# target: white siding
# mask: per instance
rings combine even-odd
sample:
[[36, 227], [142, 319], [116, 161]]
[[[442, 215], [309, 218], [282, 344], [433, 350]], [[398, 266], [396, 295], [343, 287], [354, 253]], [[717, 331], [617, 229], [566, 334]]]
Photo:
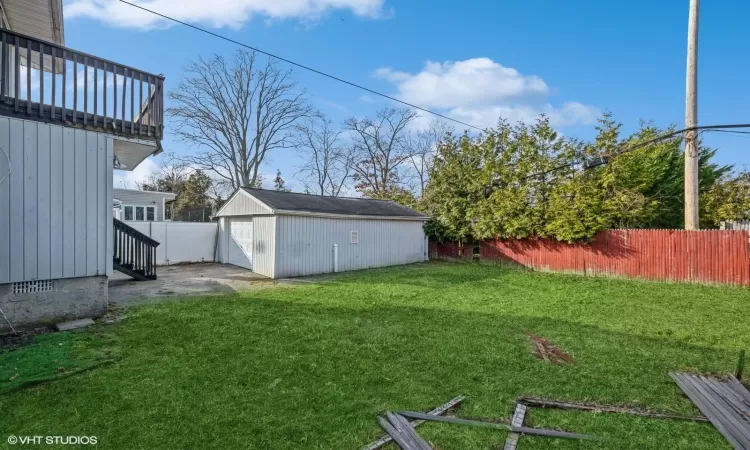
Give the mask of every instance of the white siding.
[[276, 278], [275, 262], [276, 264], [276, 230], [277, 216], [253, 216], [253, 271], [271, 278]]
[[0, 283], [39, 279], [93, 276], [110, 274], [111, 254], [107, 250], [112, 240], [111, 205], [112, 138], [103, 134], [30, 121], [0, 117], [0, 181], [8, 172], [6, 152], [10, 159], [10, 174], [0, 184]]
[[[114, 188], [114, 199], [120, 200], [123, 205], [155, 206], [155, 221], [165, 221], [165, 200], [170, 201], [174, 199], [174, 194], [165, 195], [165, 193], [154, 192]], [[121, 211], [121, 220], [124, 220], [124, 215]]]
[[268, 208], [254, 199], [250, 197], [250, 195], [241, 190], [234, 194], [220, 210], [217, 215], [222, 217], [227, 216], [240, 216], [262, 214], [269, 214], [273, 212]]
[[[268, 215], [252, 215], [253, 227], [253, 262], [252, 260], [253, 271], [260, 274], [271, 278], [275, 278], [276, 268], [276, 253], [277, 239], [276, 226], [277, 220], [276, 216]], [[229, 263], [228, 248], [230, 237], [230, 227], [228, 223], [231, 218], [225, 217], [221, 217], [218, 224], [220, 236], [219, 239], [219, 261], [223, 263]]]
[[[344, 271], [398, 265], [425, 261], [425, 241], [422, 221], [323, 218], [306, 216], [281, 216], [277, 216], [276, 263], [275, 278], [291, 277], [333, 272], [333, 245], [338, 244], [338, 261], [339, 271]], [[359, 244], [350, 244], [350, 231], [358, 231]]]

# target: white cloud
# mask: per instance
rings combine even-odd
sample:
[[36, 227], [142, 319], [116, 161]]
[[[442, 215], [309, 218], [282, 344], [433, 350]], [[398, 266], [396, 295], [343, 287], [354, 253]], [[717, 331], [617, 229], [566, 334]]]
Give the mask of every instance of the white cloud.
[[[208, 3], [203, 0], [130, 0], [145, 8], [168, 15], [182, 21], [207, 24], [212, 27], [224, 27], [239, 28], [254, 16], [259, 16], [269, 19], [289, 19], [314, 20], [333, 10], [347, 10], [360, 17], [377, 17], [383, 14], [383, 5], [385, 0], [221, 0]], [[145, 29], [170, 26], [172, 23], [160, 17], [116, 0], [72, 0], [65, 5], [66, 19], [80, 17], [93, 18], [114, 26]]]
[[129, 171], [115, 170], [113, 176], [113, 187], [131, 189], [137, 189], [137, 184], [147, 181], [148, 178], [151, 174], [159, 171], [159, 166], [155, 160], [150, 157], [141, 162], [133, 171]]
[[388, 81], [396, 87], [396, 96], [402, 100], [428, 108], [433, 108], [450, 117], [481, 127], [493, 127], [501, 117], [511, 122], [534, 122], [542, 113], [548, 116], [553, 126], [563, 126], [594, 123], [600, 113], [597, 108], [574, 101], [568, 101], [557, 107], [547, 101], [550, 91], [546, 82], [538, 76], [521, 74], [518, 70], [504, 66], [488, 58], [475, 58], [462, 61], [440, 63], [428, 61], [422, 71], [414, 74], [381, 67], [373, 75]]
[[488, 58], [476, 58], [463, 61], [439, 63], [428, 61], [422, 71], [414, 75], [385, 68], [378, 69], [374, 75], [398, 84], [400, 99], [427, 107], [446, 108], [461, 107], [467, 104], [478, 105], [519, 98], [526, 98], [546, 95], [550, 89], [540, 77], [522, 75], [516, 69], [504, 67]]

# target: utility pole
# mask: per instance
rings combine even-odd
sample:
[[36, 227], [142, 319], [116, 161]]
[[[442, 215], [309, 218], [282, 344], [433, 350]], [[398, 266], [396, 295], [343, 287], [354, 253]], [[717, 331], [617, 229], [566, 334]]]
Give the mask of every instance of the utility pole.
[[[685, 230], [699, 230], [699, 164], [697, 138], [697, 133], [694, 129], [685, 133], [684, 205], [685, 223]], [[697, 79], [698, 45], [699, 13], [700, 0], [690, 0], [688, 32], [687, 59], [686, 90], [685, 128], [697, 127]]]

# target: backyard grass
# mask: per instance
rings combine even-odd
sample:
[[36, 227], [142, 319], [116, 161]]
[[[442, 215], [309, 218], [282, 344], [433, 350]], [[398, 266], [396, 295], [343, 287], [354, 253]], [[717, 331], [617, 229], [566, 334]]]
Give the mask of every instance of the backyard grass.
[[[0, 449], [9, 435], [97, 435], [99, 449], [358, 449], [381, 434], [375, 418], [386, 410], [427, 410], [463, 393], [469, 398], [456, 414], [468, 418], [510, 418], [516, 397], [523, 395], [627, 405], [686, 415], [699, 414], [668, 377], [668, 371], [678, 369], [728, 373], [733, 369], [739, 349], [750, 348], [750, 291], [746, 289], [644, 282], [539, 273], [471, 263], [431, 263], [348, 274], [320, 284], [273, 288], [224, 297], [207, 297], [129, 309], [128, 318], [118, 324], [45, 338], [31, 347], [0, 354], [0, 377], [8, 376], [7, 365], [23, 366], [67, 342], [96, 354], [116, 355], [115, 362], [70, 377], [0, 395]], [[719, 433], [710, 424], [640, 418], [616, 414], [557, 411], [532, 409], [526, 424], [605, 436], [607, 441], [589, 442], [523, 437], [518, 448], [730, 449]], [[425, 424], [419, 432], [438, 449], [500, 449], [507, 435], [499, 431], [445, 424]], [[554, 365], [535, 358], [526, 331], [541, 335], [573, 356], [575, 364]], [[1, 390], [9, 380], [0, 378]]]

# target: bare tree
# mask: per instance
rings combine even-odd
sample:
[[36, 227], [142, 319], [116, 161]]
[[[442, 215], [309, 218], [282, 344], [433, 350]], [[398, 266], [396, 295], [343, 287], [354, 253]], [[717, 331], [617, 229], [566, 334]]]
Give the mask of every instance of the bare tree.
[[345, 127], [351, 132], [352, 142], [349, 151], [353, 176], [357, 190], [369, 196], [380, 197], [388, 196], [389, 192], [400, 187], [403, 180], [402, 175], [399, 171], [401, 165], [408, 162], [411, 156], [411, 150], [408, 137], [408, 125], [419, 116], [415, 111], [408, 109], [400, 109], [387, 108], [377, 111], [375, 118], [350, 118], [345, 123]]
[[410, 155], [409, 160], [410, 164], [419, 187], [419, 197], [423, 195], [431, 172], [433, 167], [439, 143], [448, 135], [453, 132], [453, 128], [444, 121], [436, 119], [430, 122], [426, 129], [417, 131], [409, 136]]
[[157, 171], [150, 174], [145, 181], [136, 183], [138, 189], [146, 191], [172, 192], [178, 195], [180, 194], [189, 176], [193, 171], [193, 168], [188, 164], [175, 158], [174, 155], [165, 155], [161, 162]]
[[200, 149], [197, 153], [182, 156], [181, 160], [212, 175], [217, 181], [235, 189], [241, 186], [256, 185], [260, 166], [272, 150], [289, 146], [292, 128], [297, 120], [310, 114], [311, 110], [302, 90], [291, 79], [292, 70], [281, 71], [270, 58], [261, 66], [256, 60], [256, 53], [239, 49], [230, 64], [219, 54], [208, 60], [201, 58], [185, 67], [187, 75], [169, 95], [174, 105], [166, 111], [173, 121], [175, 133], [180, 140]]
[[338, 196], [351, 174], [351, 153], [344, 151], [340, 142], [341, 130], [336, 129], [332, 121], [321, 113], [317, 113], [300, 121], [295, 127], [296, 133], [295, 146], [298, 152], [305, 160], [299, 168], [298, 177], [304, 184], [306, 190], [321, 195]]

